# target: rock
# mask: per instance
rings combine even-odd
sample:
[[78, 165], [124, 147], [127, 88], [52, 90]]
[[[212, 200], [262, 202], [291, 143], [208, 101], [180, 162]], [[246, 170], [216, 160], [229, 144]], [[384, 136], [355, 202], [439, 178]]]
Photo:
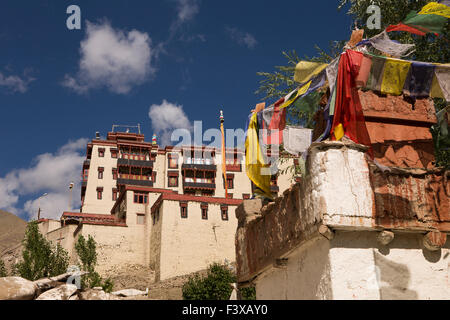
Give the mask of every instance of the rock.
[[231, 284], [232, 289], [233, 289], [231, 294], [229, 300], [238, 300], [237, 297], [237, 285], [238, 284], [235, 283]]
[[36, 300], [68, 300], [77, 290], [77, 286], [76, 286], [72, 284], [65, 284], [55, 288], [47, 291], [40, 295]]
[[320, 225], [318, 230], [320, 234], [330, 241], [333, 240], [335, 234], [334, 233], [328, 226], [321, 224], [323, 225]]
[[447, 239], [447, 235], [438, 231], [434, 231], [432, 232], [428, 232], [423, 238], [423, 243], [425, 248], [431, 251], [437, 251], [442, 248], [445, 244]]
[[72, 295], [68, 300], [73, 301], [79, 300], [79, 299], [78, 295], [74, 294], [76, 295]]
[[115, 291], [117, 292], [112, 292], [112, 295], [120, 296], [125, 297], [130, 297], [143, 295], [147, 295], [149, 293], [147, 292], [134, 289], [123, 289], [125, 290]]
[[79, 296], [80, 300], [120, 300], [119, 298], [114, 295], [110, 294], [107, 293], [102, 290], [97, 290], [89, 289], [86, 291], [82, 292]]
[[34, 281], [35, 284], [37, 285], [38, 289], [46, 290], [57, 287], [59, 282], [65, 282], [70, 279], [68, 278], [80, 277], [86, 274], [88, 274], [88, 272], [81, 272], [77, 271], [75, 272], [71, 272], [63, 274], [53, 277], [49, 278], [45, 278]]
[[394, 233], [390, 231], [385, 230], [381, 232], [380, 232], [377, 237], [377, 241], [381, 244], [385, 246], [392, 242], [394, 238]]
[[103, 288], [101, 287], [94, 287], [93, 290], [103, 290]]
[[0, 279], [0, 300], [32, 300], [35, 295], [37, 290], [37, 286], [31, 281], [24, 279], [20, 277], [5, 277]]

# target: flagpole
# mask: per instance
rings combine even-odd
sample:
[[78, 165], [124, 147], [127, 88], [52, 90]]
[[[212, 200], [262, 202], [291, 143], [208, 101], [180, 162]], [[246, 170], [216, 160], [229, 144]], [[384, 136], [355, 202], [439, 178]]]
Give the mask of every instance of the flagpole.
[[226, 165], [226, 151], [225, 144], [224, 125], [224, 119], [223, 112], [221, 109], [220, 114], [220, 123], [222, 138], [222, 167], [223, 175], [225, 190], [225, 198], [228, 198], [228, 188], [227, 184]]

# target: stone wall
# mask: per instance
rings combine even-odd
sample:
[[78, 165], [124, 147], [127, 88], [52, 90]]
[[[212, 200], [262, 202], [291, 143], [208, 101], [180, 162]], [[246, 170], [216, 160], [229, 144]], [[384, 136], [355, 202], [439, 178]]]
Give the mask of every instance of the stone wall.
[[[366, 147], [349, 142], [332, 142], [313, 143], [310, 149], [307, 164], [307, 175], [273, 203], [263, 206], [260, 200], [247, 200], [235, 211], [239, 222], [236, 234], [236, 255], [238, 280], [243, 286], [256, 283], [258, 299], [429, 299], [448, 298], [449, 246], [446, 236], [449, 232], [449, 173], [439, 169], [390, 168], [384, 172], [365, 157]], [[366, 285], [370, 275], [376, 284]], [[389, 270], [398, 267], [400, 272]], [[381, 280], [375, 277], [381, 273]]]
[[400, 96], [392, 96], [379, 94], [371, 91], [364, 92], [360, 91], [360, 96], [367, 127], [371, 140], [375, 157], [381, 164], [389, 166], [395, 166], [407, 168], [432, 168], [435, 159], [431, 133], [429, 129], [436, 121], [435, 110], [433, 102], [430, 98], [413, 100]]

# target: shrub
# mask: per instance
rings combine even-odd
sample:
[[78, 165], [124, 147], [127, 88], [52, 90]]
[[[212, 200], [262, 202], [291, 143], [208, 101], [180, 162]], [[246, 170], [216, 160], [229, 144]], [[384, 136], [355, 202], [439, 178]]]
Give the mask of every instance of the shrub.
[[113, 282], [110, 278], [103, 280], [101, 276], [95, 271], [95, 267], [97, 263], [96, 243], [93, 237], [89, 234], [87, 242], [83, 235], [80, 235], [75, 245], [75, 249], [81, 262], [81, 266], [80, 266], [83, 271], [89, 272], [89, 274], [82, 276], [81, 280], [81, 284], [82, 288], [86, 288], [101, 287], [106, 292], [111, 292], [114, 286]]
[[36, 222], [30, 222], [27, 227], [23, 243], [22, 261], [15, 265], [15, 271], [22, 277], [32, 281], [43, 278], [55, 276], [66, 272], [69, 262], [68, 253], [60, 245], [54, 246], [40, 233]]
[[182, 289], [184, 300], [228, 300], [232, 292], [231, 284], [236, 282], [236, 277], [233, 273], [227, 266], [214, 263], [208, 269], [207, 277], [200, 277], [198, 274], [190, 278], [184, 285]]
[[241, 294], [242, 300], [256, 300], [256, 288], [252, 286], [253, 287], [240, 288], [239, 290]]
[[3, 260], [0, 259], [0, 277], [6, 277], [7, 275], [7, 271], [4, 263]]

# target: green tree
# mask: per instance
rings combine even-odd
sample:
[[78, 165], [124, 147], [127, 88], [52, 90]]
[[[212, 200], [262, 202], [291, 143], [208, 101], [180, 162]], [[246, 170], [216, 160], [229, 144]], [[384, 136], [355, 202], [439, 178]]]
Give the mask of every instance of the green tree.
[[55, 276], [66, 272], [69, 262], [68, 253], [60, 245], [54, 246], [40, 233], [36, 222], [30, 222], [27, 227], [23, 243], [22, 261], [16, 264], [15, 268], [18, 274], [22, 277], [29, 280], [36, 280], [42, 278]]
[[201, 277], [197, 274], [189, 279], [184, 285], [182, 289], [183, 297], [186, 300], [228, 300], [232, 292], [231, 284], [236, 282], [236, 277], [230, 269], [225, 265], [215, 263], [209, 266], [206, 277]]
[[[286, 66], [276, 66], [274, 72], [261, 72], [257, 73], [261, 78], [259, 87], [255, 93], [265, 100], [277, 100], [296, 88], [298, 84], [293, 81], [295, 67], [300, 60], [323, 62], [330, 62], [341, 53], [347, 40], [331, 41], [328, 52], [316, 46], [317, 54], [314, 58], [306, 56], [301, 60], [296, 51], [282, 52], [287, 61]], [[432, 1], [422, 0], [339, 0], [338, 10], [346, 8], [348, 13], [353, 19], [353, 24], [365, 29], [365, 37], [371, 37], [381, 32], [381, 30], [371, 30], [366, 27], [366, 22], [370, 15], [366, 13], [368, 6], [372, 4], [378, 5], [381, 10], [382, 30], [390, 25], [399, 23], [404, 20], [410, 11], [419, 11], [423, 6]], [[414, 35], [406, 32], [395, 32], [388, 35], [393, 39], [405, 43], [415, 43], [415, 52], [407, 59], [422, 61], [442, 63], [450, 62], [449, 37], [449, 25], [448, 21], [442, 35], [438, 36], [431, 34], [423, 36]], [[288, 109], [287, 124], [300, 125], [310, 128], [314, 128], [314, 114], [316, 110], [311, 108], [311, 102], [306, 99], [299, 99]], [[436, 165], [450, 168], [450, 151], [448, 147], [450, 136], [443, 137], [441, 127], [438, 125], [433, 127], [431, 131], [433, 135], [436, 155]], [[442, 99], [434, 99], [436, 112], [441, 110], [448, 104]]]
[[88, 237], [87, 242], [83, 235], [80, 235], [75, 245], [75, 249], [81, 262], [81, 266], [80, 266], [83, 271], [90, 272], [86, 275], [82, 276], [81, 286], [84, 288], [102, 287], [105, 292], [111, 292], [113, 288], [113, 283], [111, 279], [103, 280], [101, 276], [95, 271], [95, 267], [97, 263], [96, 240], [90, 235]]
[[0, 259], [0, 277], [7, 277], [7, 271], [4, 263], [3, 260]]
[[[188, 300], [227, 300], [231, 297], [232, 289], [231, 284], [236, 282], [237, 278], [233, 271], [226, 265], [215, 263], [208, 267], [207, 275], [203, 278], [197, 274], [192, 277], [184, 284], [182, 289], [183, 299]], [[253, 287], [239, 289], [243, 300], [256, 300], [256, 295], [255, 288]]]

